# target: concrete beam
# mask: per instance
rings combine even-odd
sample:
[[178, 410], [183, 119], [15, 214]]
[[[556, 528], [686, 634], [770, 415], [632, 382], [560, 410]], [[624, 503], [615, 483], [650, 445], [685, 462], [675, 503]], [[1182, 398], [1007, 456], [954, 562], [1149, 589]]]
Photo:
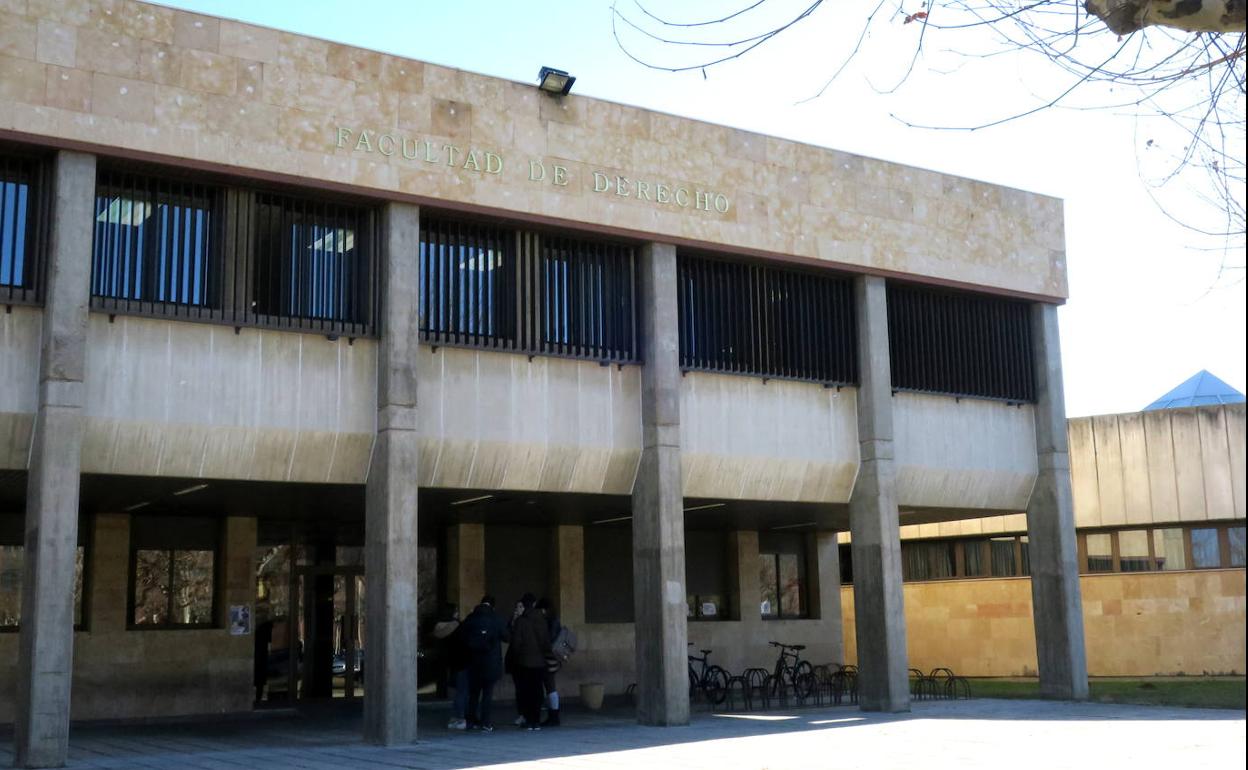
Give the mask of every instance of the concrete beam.
[[639, 723], [652, 725], [682, 725], [688, 723], [687, 634], [683, 506], [680, 449], [680, 374], [677, 305], [677, 266], [675, 246], [664, 244], [649, 244], [642, 248], [640, 271], [641, 348], [646, 361], [642, 369], [642, 453], [632, 497], [633, 533], [635, 646]]
[[15, 736], [15, 765], [21, 767], [59, 767], [65, 764], [68, 748], [73, 648], [73, 607], [82, 439], [84, 431], [84, 376], [92, 245], [96, 161], [93, 155], [61, 151], [55, 156], [53, 202], [41, 347], [38, 405], [30, 458], [25, 523], [25, 542]]
[[863, 710], [894, 712], [909, 711], [908, 667], [893, 445], [894, 439], [886, 287], [883, 278], [862, 275], [854, 280], [861, 385], [858, 394], [858, 417], [860, 469], [849, 504], [853, 560], [855, 621], [859, 671], [859, 701]]
[[382, 216], [382, 334], [379, 347], [378, 374], [377, 434], [366, 485], [366, 545], [365, 558], [369, 672], [364, 701], [364, 736], [367, 741], [384, 745], [409, 743], [416, 737], [417, 643], [418, 598], [417, 587], [417, 497], [418, 439], [416, 417], [416, 366], [419, 335], [418, 298], [419, 208], [407, 204], [387, 203]]
[[1057, 310], [1055, 305], [1037, 304], [1032, 307], [1032, 329], [1037, 391], [1035, 411], [1038, 476], [1027, 510], [1028, 543], [1037, 655], [1042, 698], [1086, 700], [1089, 693], [1068, 449]]

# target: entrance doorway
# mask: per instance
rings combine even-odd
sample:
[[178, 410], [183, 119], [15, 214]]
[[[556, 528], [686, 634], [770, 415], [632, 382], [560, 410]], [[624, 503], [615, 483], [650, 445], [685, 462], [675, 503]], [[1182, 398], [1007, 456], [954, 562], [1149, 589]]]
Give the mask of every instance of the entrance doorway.
[[314, 565], [295, 568], [291, 595], [292, 605], [290, 615], [297, 620], [294, 624], [296, 648], [302, 651], [300, 665], [288, 667], [289, 692], [296, 693], [299, 700], [353, 699], [362, 697], [364, 688], [365, 592], [363, 568], [332, 565]]
[[365, 669], [365, 585], [362, 548], [357, 546], [297, 546], [288, 544], [262, 546], [258, 553], [255, 644], [255, 702], [257, 706], [292, 706], [298, 702], [355, 700], [363, 697]]

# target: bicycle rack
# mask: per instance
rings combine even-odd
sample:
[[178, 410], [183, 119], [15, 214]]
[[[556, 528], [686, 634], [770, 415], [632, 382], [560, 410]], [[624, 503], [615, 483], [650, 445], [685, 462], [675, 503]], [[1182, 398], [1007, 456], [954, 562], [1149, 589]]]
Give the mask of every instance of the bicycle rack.
[[748, 709], [748, 704], [750, 700], [747, 681], [743, 675], [729, 677], [726, 698], [724, 702], [726, 710], [735, 710], [736, 693], [739, 692], [743, 709]]
[[945, 697], [952, 700], [963, 699], [971, 699], [971, 693], [969, 681], [966, 677], [958, 676], [952, 676], [947, 679], [945, 685]]
[[754, 711], [754, 702], [756, 697], [761, 701], [764, 709], [768, 707], [767, 681], [768, 673], [764, 668], [747, 668], [742, 675], [745, 685], [746, 708]]

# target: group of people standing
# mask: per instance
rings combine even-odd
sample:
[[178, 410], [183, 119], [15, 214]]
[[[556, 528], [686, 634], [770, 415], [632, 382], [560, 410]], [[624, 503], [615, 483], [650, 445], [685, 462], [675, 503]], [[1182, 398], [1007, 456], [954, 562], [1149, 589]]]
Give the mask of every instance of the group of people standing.
[[[517, 710], [516, 725], [531, 731], [560, 724], [560, 701], [555, 677], [563, 662], [552, 645], [562, 629], [552, 604], [545, 598], [538, 600], [532, 593], [526, 593], [515, 604], [510, 618], [505, 621], [496, 610], [494, 597], [487, 594], [461, 623], [454, 605], [447, 605], [442, 618], [433, 629], [433, 634], [443, 645], [451, 685], [455, 690], [448, 729], [493, 732], [492, 709], [494, 687], [505, 673], [511, 676], [515, 687]], [[547, 708], [547, 717], [543, 722], [541, 714], [544, 703]], [[508, 647], [504, 656], [502, 648], [505, 643]]]

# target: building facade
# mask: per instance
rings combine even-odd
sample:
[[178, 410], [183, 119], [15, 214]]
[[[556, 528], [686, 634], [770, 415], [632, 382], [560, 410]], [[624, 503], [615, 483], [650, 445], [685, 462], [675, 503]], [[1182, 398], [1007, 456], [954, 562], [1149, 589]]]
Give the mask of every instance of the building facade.
[[1056, 314], [1066, 292], [1061, 203], [1051, 198], [662, 114], [130, 0], [27, 0], [4, 11], [0, 48], [0, 502], [5, 577], [0, 644], [10, 651], [0, 714], [16, 723], [18, 762], [35, 767], [63, 761], [70, 719], [236, 711], [301, 698], [363, 697], [367, 738], [387, 744], [413, 738], [421, 624], [446, 600], [466, 609], [487, 591], [508, 603], [524, 591], [545, 592], [582, 639], [563, 686], [594, 679], [616, 692], [635, 682], [641, 721], [676, 725], [688, 720], [687, 642], [707, 647], [726, 668], [771, 664], [770, 640], [806, 644], [814, 662], [844, 661], [838, 532], [852, 533], [854, 632], [863, 708], [897, 711], [909, 707], [900, 527], [1025, 511], [1037, 667], [1046, 696], [1084, 698], [1087, 685]]
[[[1069, 419], [1068, 428], [1079, 568], [1090, 676], [1241, 675], [1245, 674], [1245, 410], [1242, 402]], [[924, 671], [942, 665], [972, 676], [1035, 676], [1036, 666], [1027, 555], [1028, 541], [1026, 517], [1017, 514], [901, 527], [902, 561], [910, 661]], [[846, 590], [843, 600], [848, 658], [853, 659], [852, 598]], [[842, 545], [843, 562], [848, 561], [849, 547]], [[853, 580], [843, 563], [844, 583]]]

